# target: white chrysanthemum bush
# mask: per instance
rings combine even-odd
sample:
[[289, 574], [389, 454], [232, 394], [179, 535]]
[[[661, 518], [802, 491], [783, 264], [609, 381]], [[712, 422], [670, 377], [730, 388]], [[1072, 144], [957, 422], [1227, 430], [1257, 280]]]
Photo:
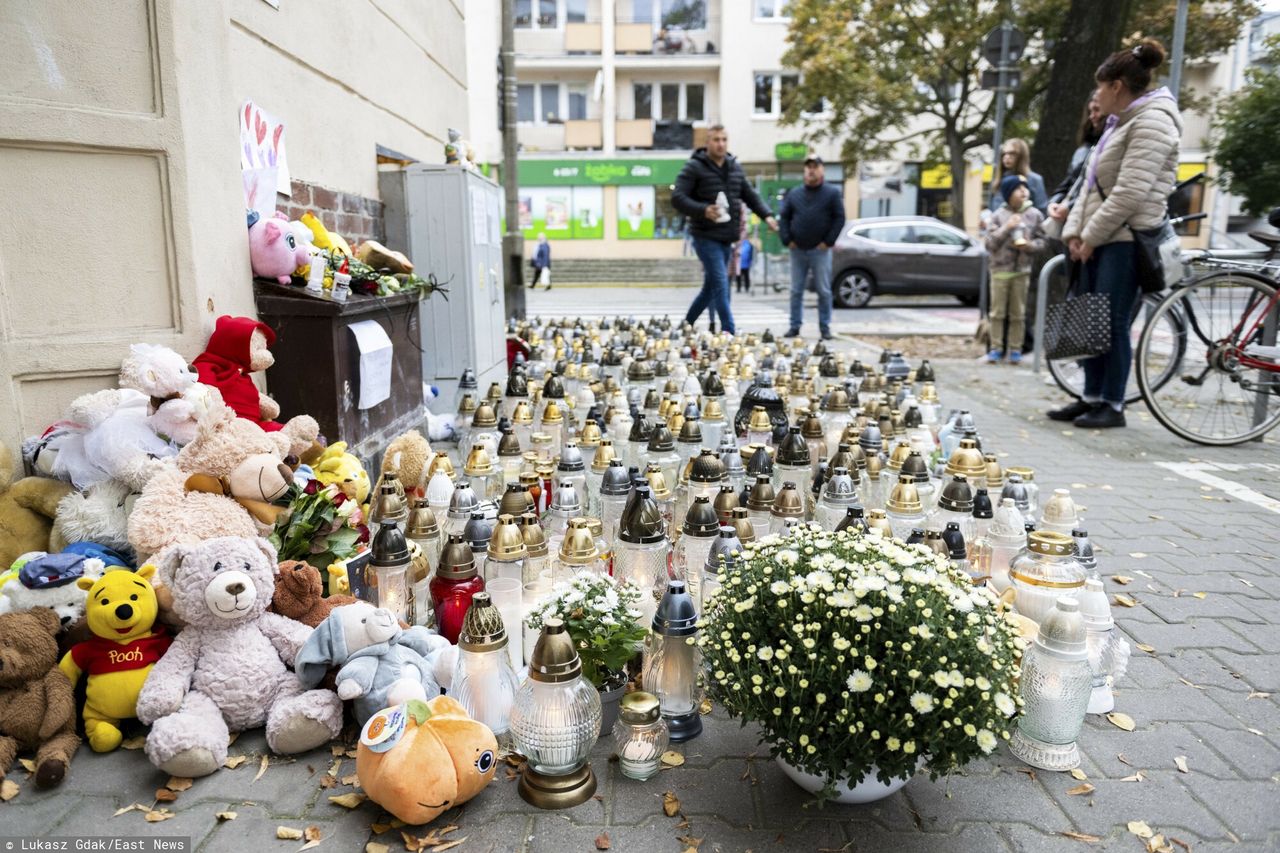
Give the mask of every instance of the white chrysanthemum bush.
[[743, 558], [722, 577], [723, 586], [704, 606], [700, 636], [710, 692], [733, 716], [760, 724], [762, 741], [790, 765], [827, 780], [821, 797], [833, 797], [836, 783], [856, 784], [872, 774], [883, 783], [910, 776], [922, 764], [935, 778], [990, 752], [1010, 736], [1010, 718], [1020, 703], [1015, 684], [1022, 640], [994, 597], [924, 546], [847, 531], [833, 533], [803, 524], [784, 537], [773, 535], [744, 547]]

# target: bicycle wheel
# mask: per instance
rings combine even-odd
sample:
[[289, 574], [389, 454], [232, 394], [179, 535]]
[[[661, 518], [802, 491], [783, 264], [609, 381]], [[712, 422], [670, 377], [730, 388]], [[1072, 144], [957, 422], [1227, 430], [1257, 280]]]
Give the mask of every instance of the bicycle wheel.
[[[1280, 422], [1280, 360], [1272, 355], [1251, 355], [1264, 368], [1244, 366], [1239, 362], [1247, 347], [1274, 344], [1280, 304], [1273, 300], [1276, 286], [1269, 279], [1251, 272], [1213, 272], [1171, 292], [1158, 307], [1144, 329], [1135, 355], [1135, 371], [1144, 401], [1159, 422], [1182, 439], [1215, 447], [1236, 444], [1260, 437]], [[1181, 345], [1161, 334], [1163, 316], [1180, 311], [1183, 320]], [[1171, 364], [1178, 378], [1158, 387], [1155, 381], [1169, 371]]]
[[[1058, 386], [1072, 396], [1082, 397], [1084, 389], [1084, 373], [1081, 361], [1076, 359], [1047, 359], [1048, 370]], [[1155, 332], [1172, 347], [1186, 346], [1182, 327], [1183, 319], [1180, 311], [1171, 311], [1161, 315], [1159, 331]], [[1161, 300], [1160, 295], [1152, 294], [1144, 297], [1142, 308], [1138, 311], [1130, 330], [1135, 353], [1143, 329], [1153, 318]], [[1131, 371], [1126, 387], [1126, 403], [1134, 404], [1143, 398], [1137, 383], [1136, 371]], [[1177, 368], [1177, 362], [1171, 359], [1167, 363], [1167, 371], [1153, 380], [1153, 387], [1160, 388], [1172, 378]]]

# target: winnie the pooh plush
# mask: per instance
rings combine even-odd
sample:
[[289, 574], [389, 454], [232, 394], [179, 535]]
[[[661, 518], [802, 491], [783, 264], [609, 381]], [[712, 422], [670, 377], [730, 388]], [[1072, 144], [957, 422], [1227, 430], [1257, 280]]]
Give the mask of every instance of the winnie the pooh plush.
[[378, 712], [364, 725], [357, 749], [357, 774], [362, 788], [372, 800], [400, 820], [413, 825], [429, 823], [449, 808], [461, 805], [479, 794], [490, 783], [496, 770], [498, 746], [491, 729], [469, 717], [462, 705], [450, 697], [440, 696], [425, 702], [417, 700]]
[[218, 318], [205, 350], [192, 363], [198, 374], [199, 381], [218, 389], [223, 400], [240, 417], [255, 423], [268, 432], [286, 431], [292, 445], [288, 453], [301, 457], [312, 445], [319, 433], [318, 423], [308, 415], [298, 415], [284, 425], [274, 419], [280, 415], [279, 406], [274, 400], [259, 390], [250, 377], [251, 373], [266, 370], [275, 363], [269, 348], [275, 341], [275, 333], [268, 325], [250, 318], [225, 315]]
[[176, 545], [168, 550], [157, 574], [172, 594], [174, 610], [186, 625], [146, 679], [137, 701], [137, 718], [152, 726], [145, 747], [149, 760], [163, 772], [184, 777], [206, 776], [216, 771], [226, 759], [230, 733], [265, 725], [267, 745], [274, 753], [293, 754], [309, 751], [337, 736], [342, 729], [342, 701], [330, 690], [307, 690], [289, 668], [313, 629], [266, 610], [273, 591], [277, 554], [267, 540], [220, 536], [192, 546]]
[[97, 580], [83, 576], [76, 584], [88, 593], [86, 611], [88, 626], [95, 636], [91, 640], [76, 644], [62, 659], [58, 667], [74, 686], [86, 674], [86, 699], [82, 714], [87, 738], [94, 752], [108, 752], [117, 748], [123, 739], [119, 726], [122, 720], [136, 717], [137, 698], [144, 682], [155, 664], [169, 647], [171, 638], [162, 625], [155, 625], [158, 609], [155, 592], [149, 580], [156, 568], [148, 563], [137, 571], [117, 570], [108, 572]]
[[347, 443], [339, 441], [328, 445], [314, 464], [315, 478], [325, 486], [336, 484], [347, 498], [355, 500], [362, 508], [366, 507], [371, 488], [369, 475], [357, 457], [347, 451]]
[[8, 773], [19, 751], [25, 749], [35, 750], [35, 778], [38, 788], [53, 787], [62, 781], [80, 742], [75, 732], [75, 706], [72, 685], [58, 668], [56, 636], [61, 624], [53, 610], [38, 608], [21, 612], [0, 615], [0, 778]]
[[50, 537], [59, 502], [71, 491], [71, 486], [64, 482], [46, 477], [17, 478], [15, 457], [4, 444], [0, 441], [0, 567], [9, 567], [21, 554], [32, 551], [51, 551]]

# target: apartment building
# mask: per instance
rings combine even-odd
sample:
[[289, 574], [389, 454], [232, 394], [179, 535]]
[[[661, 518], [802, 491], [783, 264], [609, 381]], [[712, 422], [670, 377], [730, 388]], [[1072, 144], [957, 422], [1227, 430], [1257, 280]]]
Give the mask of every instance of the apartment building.
[[[677, 257], [682, 255], [684, 219], [671, 205], [671, 190], [678, 172], [692, 150], [704, 144], [708, 126], [723, 123], [730, 136], [730, 149], [776, 209], [778, 194], [800, 182], [805, 151], [801, 128], [779, 124], [780, 112], [800, 77], [782, 64], [788, 20], [782, 13], [787, 0], [516, 0], [517, 108], [521, 221], [527, 239], [544, 232], [555, 243], [556, 258]], [[481, 164], [501, 163], [500, 126], [483, 118], [497, 110], [500, 3], [496, 0], [468, 2], [467, 62], [474, 149]], [[845, 184], [837, 142], [815, 146], [826, 161], [827, 181]], [[856, 192], [845, 191], [852, 211]]]

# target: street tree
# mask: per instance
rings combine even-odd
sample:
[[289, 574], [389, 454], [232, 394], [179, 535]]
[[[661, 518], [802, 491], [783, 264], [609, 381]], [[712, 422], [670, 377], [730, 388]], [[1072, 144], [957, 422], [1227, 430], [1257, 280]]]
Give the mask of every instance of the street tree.
[[1280, 204], [1280, 149], [1276, 146], [1280, 135], [1280, 35], [1268, 39], [1266, 54], [1262, 62], [1246, 70], [1246, 84], [1224, 103], [1219, 111], [1215, 125], [1215, 157], [1223, 171], [1220, 180], [1228, 191], [1241, 197], [1246, 211], [1259, 216]]

